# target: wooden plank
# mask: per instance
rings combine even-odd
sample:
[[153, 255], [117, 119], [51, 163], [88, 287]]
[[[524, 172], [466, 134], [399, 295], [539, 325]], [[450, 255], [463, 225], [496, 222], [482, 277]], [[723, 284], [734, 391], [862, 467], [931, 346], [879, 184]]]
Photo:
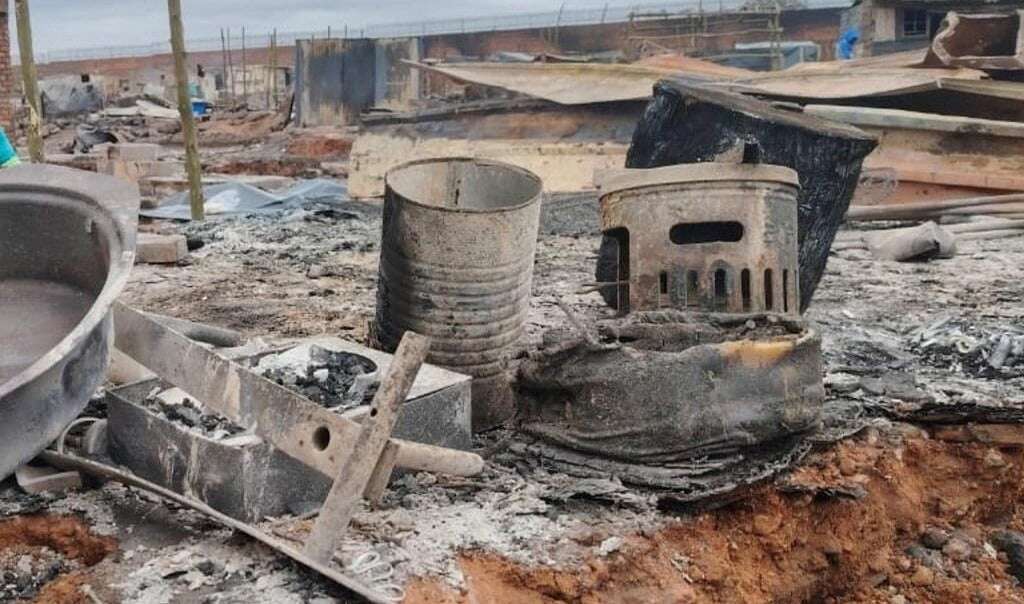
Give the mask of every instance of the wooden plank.
[[407, 331], [400, 342], [388, 371], [384, 377], [371, 405], [370, 417], [365, 422], [358, 438], [352, 444], [351, 451], [345, 458], [304, 548], [306, 555], [325, 563], [331, 560], [337, 545], [347, 529], [359, 501], [370, 484], [374, 472], [391, 436], [401, 405], [404, 401], [427, 354], [430, 338]]

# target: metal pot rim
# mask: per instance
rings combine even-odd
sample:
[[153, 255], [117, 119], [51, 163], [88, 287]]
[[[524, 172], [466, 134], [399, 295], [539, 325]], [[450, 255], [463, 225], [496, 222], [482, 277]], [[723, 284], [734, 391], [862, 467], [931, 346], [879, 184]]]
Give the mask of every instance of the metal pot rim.
[[[135, 236], [138, 208], [138, 189], [128, 182], [97, 174], [53, 165], [23, 164], [12, 168], [0, 170], [0, 204], [6, 203], [2, 197], [21, 192], [58, 196], [83, 206], [82, 217], [99, 214], [108, 216], [114, 231], [105, 234], [112, 244], [110, 263], [106, 281], [85, 315], [67, 335], [41, 357], [0, 386], [0, 400], [40, 377], [83, 342], [103, 321], [126, 284], [135, 259]], [[109, 228], [100, 221], [96, 221], [96, 227]]]

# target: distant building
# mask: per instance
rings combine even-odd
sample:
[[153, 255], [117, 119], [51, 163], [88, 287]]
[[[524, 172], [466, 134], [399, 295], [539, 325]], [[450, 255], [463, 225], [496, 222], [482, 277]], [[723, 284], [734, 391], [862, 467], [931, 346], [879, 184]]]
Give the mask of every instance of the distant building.
[[844, 27], [857, 27], [860, 39], [857, 55], [870, 56], [927, 47], [937, 33], [947, 12], [952, 11], [963, 13], [996, 12], [1007, 12], [1021, 8], [1020, 0], [862, 0], [853, 5], [843, 17]]

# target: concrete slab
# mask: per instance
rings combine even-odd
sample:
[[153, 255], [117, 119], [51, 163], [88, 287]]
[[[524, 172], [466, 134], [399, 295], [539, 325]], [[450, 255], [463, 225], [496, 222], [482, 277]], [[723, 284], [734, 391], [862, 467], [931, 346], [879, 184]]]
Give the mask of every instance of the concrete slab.
[[159, 158], [161, 153], [161, 149], [160, 145], [151, 143], [119, 143], [106, 146], [106, 158], [113, 160], [156, 162]]

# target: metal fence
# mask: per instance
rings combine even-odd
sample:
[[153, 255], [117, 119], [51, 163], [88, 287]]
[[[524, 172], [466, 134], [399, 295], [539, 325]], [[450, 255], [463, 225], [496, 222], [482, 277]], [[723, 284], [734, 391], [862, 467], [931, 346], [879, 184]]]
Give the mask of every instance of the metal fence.
[[[338, 38], [395, 38], [540, 28], [622, 22], [628, 21], [632, 15], [641, 13], [648, 17], [659, 15], [669, 16], [684, 13], [738, 11], [764, 6], [764, 0], [690, 0], [685, 2], [653, 4], [606, 5], [600, 8], [576, 9], [508, 15], [373, 25], [358, 28], [346, 25], [311, 31], [278, 33], [278, 46], [292, 46], [297, 39], [333, 37]], [[148, 56], [170, 53], [170, 42], [159, 42], [154, 44], [135, 46], [114, 46], [56, 50], [36, 53], [36, 63]], [[190, 52], [222, 50], [221, 37], [188, 39], [185, 45]], [[850, 6], [852, 0], [804, 0], [799, 4], [805, 8], [833, 8]], [[246, 33], [245, 44], [247, 48], [265, 48], [270, 46], [270, 32], [259, 34]], [[231, 28], [231, 48], [238, 49], [241, 45], [241, 28]], [[17, 65], [18, 59], [15, 46], [12, 61]]]

